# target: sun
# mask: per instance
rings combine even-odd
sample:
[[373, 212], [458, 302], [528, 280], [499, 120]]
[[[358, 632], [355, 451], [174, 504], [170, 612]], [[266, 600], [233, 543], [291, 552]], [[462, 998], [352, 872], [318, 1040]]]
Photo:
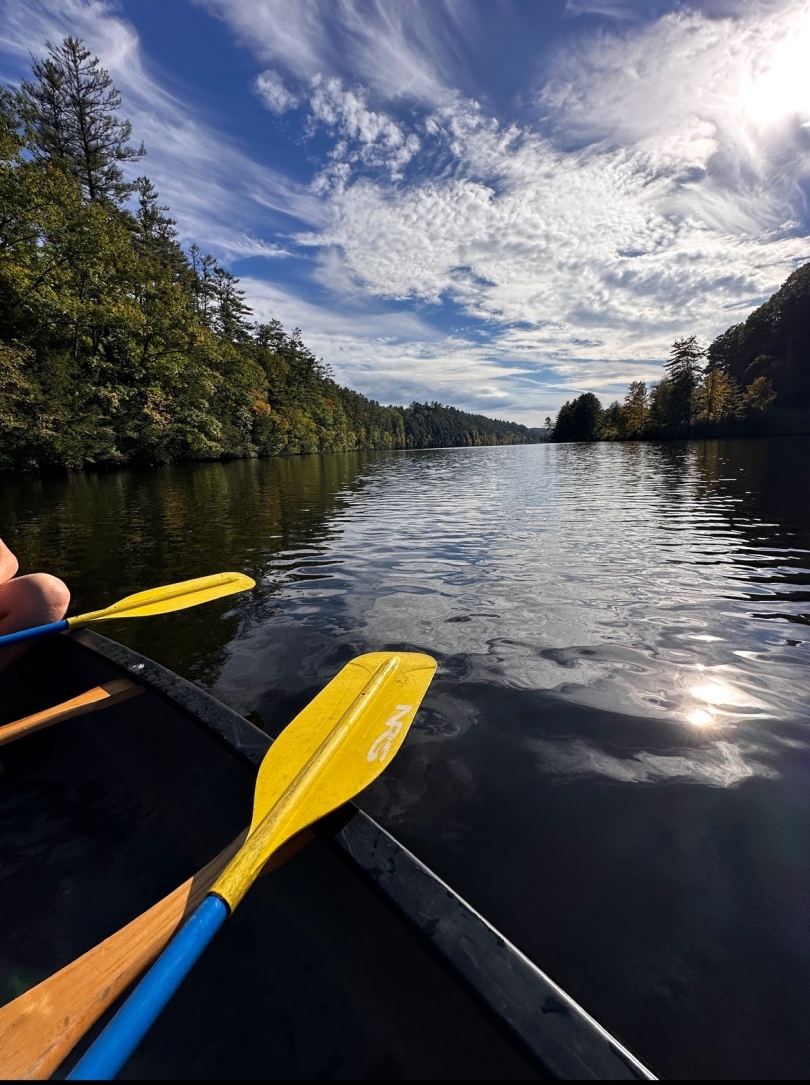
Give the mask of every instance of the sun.
[[772, 49], [757, 58], [750, 79], [742, 92], [743, 109], [753, 122], [761, 127], [766, 127], [785, 117], [795, 115], [810, 117], [810, 76], [808, 72], [808, 58], [810, 54], [810, 10], [806, 13], [790, 20], [785, 33]]

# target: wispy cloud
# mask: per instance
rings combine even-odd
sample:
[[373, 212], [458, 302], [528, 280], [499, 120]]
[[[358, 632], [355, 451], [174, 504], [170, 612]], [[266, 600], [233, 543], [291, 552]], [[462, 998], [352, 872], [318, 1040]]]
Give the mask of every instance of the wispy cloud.
[[147, 145], [148, 157], [139, 168], [147, 170], [158, 186], [162, 200], [169, 205], [184, 238], [219, 247], [218, 256], [234, 258], [243, 251], [246, 237], [254, 239], [258, 251], [263, 243], [269, 246], [273, 255], [278, 255], [278, 244], [262, 236], [264, 207], [276, 210], [310, 225], [324, 221], [320, 204], [304, 187], [249, 157], [222, 132], [209, 125], [192, 104], [168, 90], [166, 73], [151, 68], [145, 59], [137, 31], [112, 0], [43, 0], [38, 5], [16, 0], [3, 0], [0, 36], [0, 48], [21, 62], [21, 69], [26, 75], [31, 56], [42, 56], [46, 41], [58, 42], [68, 33], [81, 38], [102, 62], [123, 94], [124, 114], [132, 120], [135, 135]]
[[504, 364], [499, 352], [465, 335], [444, 335], [414, 313], [354, 308], [333, 309], [302, 300], [298, 294], [259, 279], [242, 280], [260, 319], [279, 318], [287, 327], [302, 326], [309, 347], [333, 366], [337, 380], [383, 403], [405, 404], [431, 396], [467, 410], [517, 418], [526, 407], [511, 382], [527, 369], [519, 360]]
[[[566, 34], [533, 65], [513, 74], [519, 109], [495, 108], [487, 61], [502, 23], [514, 37], [526, 15], [522, 6], [503, 0], [493, 18], [490, 6], [455, 0], [303, 0], [197, 1], [197, 7], [223, 22], [256, 63], [243, 92], [266, 106], [269, 124], [295, 126], [294, 140], [307, 162], [294, 176], [212, 125], [144, 52], [137, 31], [111, 0], [1, 0], [4, 18], [0, 41], [7, 63], [22, 71], [48, 40], [75, 33], [97, 52], [124, 94], [125, 110], [150, 152], [145, 165], [188, 240], [196, 240], [224, 260], [267, 257], [269, 283], [252, 273], [243, 285], [260, 312], [277, 303], [284, 323], [299, 324], [321, 354], [362, 391], [384, 401], [406, 401], [409, 395], [455, 402], [512, 404], [535, 422], [579, 390], [594, 390], [606, 401], [622, 393], [622, 381], [655, 377], [674, 337], [694, 333], [707, 340], [742, 318], [810, 255], [810, 82], [804, 76], [810, 40], [810, 0], [705, 0], [700, 8], [666, 0], [568, 0]], [[451, 311], [476, 330], [447, 331]], [[281, 269], [295, 266], [295, 286]]]
[[445, 100], [453, 83], [440, 73], [451, 73], [458, 69], [458, 40], [466, 35], [463, 10], [451, 0], [415, 0], [405, 4], [388, 0], [331, 0], [327, 5], [319, 0], [267, 0], [247, 5], [237, 0], [197, 0], [202, 7], [227, 22], [244, 45], [256, 53], [264, 62], [280, 67], [306, 83], [314, 75], [341, 76], [350, 71], [354, 81], [387, 98], [404, 97], [433, 104]]

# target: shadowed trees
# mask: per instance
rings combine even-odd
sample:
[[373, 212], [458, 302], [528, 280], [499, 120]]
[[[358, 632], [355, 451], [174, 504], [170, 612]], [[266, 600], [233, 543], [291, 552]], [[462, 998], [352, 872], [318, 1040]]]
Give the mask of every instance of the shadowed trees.
[[237, 278], [195, 244], [183, 251], [173, 221], [148, 176], [125, 180], [123, 165], [137, 161], [145, 151], [130, 145], [131, 125], [119, 116], [120, 97], [109, 76], [78, 39], [67, 38], [33, 66], [33, 77], [16, 92], [0, 88], [0, 470], [65, 468], [347, 450], [529, 441], [534, 439], [527, 429], [434, 404], [386, 407], [336, 383], [328, 366], [305, 345], [299, 328], [287, 333], [277, 319], [257, 325]]
[[673, 342], [663, 378], [648, 389], [644, 382], [632, 382], [623, 404], [613, 403], [600, 414], [592, 402], [586, 405], [586, 394], [562, 406], [551, 440], [619, 440], [810, 433], [810, 262], [795, 270], [773, 296], [750, 314], [746, 321], [728, 328], [704, 350], [693, 335]]
[[592, 393], [584, 393], [572, 401], [566, 402], [560, 410], [554, 429], [554, 440], [559, 441], [594, 441], [599, 439], [603, 410], [597, 397]]

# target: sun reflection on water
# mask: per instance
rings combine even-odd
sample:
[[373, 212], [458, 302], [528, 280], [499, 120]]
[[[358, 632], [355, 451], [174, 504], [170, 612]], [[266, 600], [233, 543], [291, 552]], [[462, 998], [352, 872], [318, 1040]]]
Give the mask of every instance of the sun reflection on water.
[[696, 726], [706, 726], [715, 723], [715, 715], [713, 711], [701, 708], [696, 708], [687, 715], [687, 721]]
[[[740, 719], [767, 718], [769, 714], [765, 703], [727, 680], [705, 674], [707, 668], [702, 664], [696, 664], [695, 669], [703, 674], [700, 683], [688, 685], [689, 698], [702, 703], [688, 709], [685, 714], [686, 721], [695, 726], [702, 727], [720, 723], [728, 724]], [[763, 709], [767, 711], [752, 713], [751, 709]]]

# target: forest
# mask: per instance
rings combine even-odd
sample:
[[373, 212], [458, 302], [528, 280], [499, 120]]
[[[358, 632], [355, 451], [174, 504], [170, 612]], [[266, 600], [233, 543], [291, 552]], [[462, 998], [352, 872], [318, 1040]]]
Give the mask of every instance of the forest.
[[539, 432], [432, 402], [403, 407], [385, 406], [337, 383], [329, 367], [305, 345], [300, 329], [285, 330], [278, 320], [257, 323], [236, 278], [196, 244], [182, 248], [174, 221], [148, 176], [125, 180], [146, 150], [132, 143], [131, 124], [121, 117], [121, 98], [110, 77], [79, 39], [69, 37], [32, 65], [31, 77], [18, 88], [0, 88], [0, 471], [41, 471], [354, 450], [536, 442]]
[[562, 405], [555, 423], [545, 420], [551, 441], [645, 440], [810, 433], [810, 262], [795, 270], [771, 298], [751, 313], [746, 321], [731, 327], [703, 349], [694, 335], [674, 342], [661, 380], [648, 387], [644, 381], [632, 382], [622, 404], [616, 401], [604, 409], [595, 394], [586, 392]]

